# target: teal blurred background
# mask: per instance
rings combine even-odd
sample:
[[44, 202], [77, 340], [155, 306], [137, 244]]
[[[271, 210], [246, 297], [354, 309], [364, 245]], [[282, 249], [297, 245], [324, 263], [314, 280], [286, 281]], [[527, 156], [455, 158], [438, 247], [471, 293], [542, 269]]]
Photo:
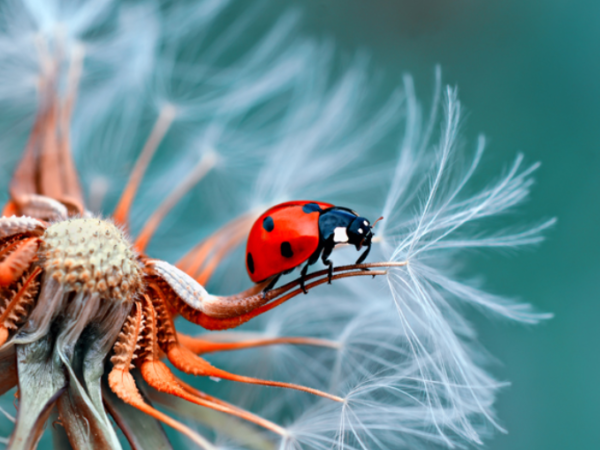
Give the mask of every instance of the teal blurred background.
[[477, 256], [478, 271], [485, 274], [489, 290], [533, 303], [541, 310], [555, 312], [555, 319], [533, 328], [493, 322], [474, 316], [483, 343], [499, 361], [492, 369], [499, 378], [513, 382], [502, 394], [497, 405], [502, 424], [510, 431], [507, 435], [498, 434], [487, 446], [496, 450], [600, 449], [600, 326], [600, 240], [596, 235], [600, 220], [600, 42], [600, 1], [505, 0], [304, 0], [295, 2], [304, 13], [303, 32], [309, 35], [332, 38], [342, 55], [352, 55], [361, 49], [372, 55], [371, 66], [383, 79], [378, 89], [391, 91], [406, 72], [412, 74], [421, 100], [431, 98], [435, 64], [441, 64], [444, 82], [459, 87], [459, 96], [467, 113], [463, 125], [463, 136], [472, 142], [481, 131], [489, 140], [486, 166], [493, 175], [522, 151], [530, 162], [542, 161], [530, 202], [520, 209], [520, 222], [534, 222], [541, 218], [558, 217], [558, 224], [547, 233], [548, 240], [538, 248], [518, 254]]

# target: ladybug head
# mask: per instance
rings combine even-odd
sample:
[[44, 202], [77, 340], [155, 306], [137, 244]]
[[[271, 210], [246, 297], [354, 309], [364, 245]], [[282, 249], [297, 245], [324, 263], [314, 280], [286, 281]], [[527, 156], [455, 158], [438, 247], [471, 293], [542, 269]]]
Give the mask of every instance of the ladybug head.
[[373, 235], [371, 223], [366, 218], [362, 217], [358, 217], [353, 220], [347, 228], [348, 243], [355, 245], [356, 249], [359, 250], [364, 246], [370, 246]]

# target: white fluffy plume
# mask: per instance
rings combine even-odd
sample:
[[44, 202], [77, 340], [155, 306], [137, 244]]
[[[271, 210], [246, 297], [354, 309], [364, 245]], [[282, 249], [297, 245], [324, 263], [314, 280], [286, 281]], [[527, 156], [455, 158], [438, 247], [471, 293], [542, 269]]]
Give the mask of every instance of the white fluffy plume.
[[[334, 345], [325, 348], [275, 347], [214, 356], [214, 363], [236, 372], [308, 385], [346, 398], [345, 404], [336, 404], [301, 393], [226, 384], [209, 386], [215, 393], [287, 427], [288, 436], [274, 444], [282, 449], [411, 449], [478, 445], [497, 424], [492, 406], [500, 383], [489, 373], [474, 330], [463, 314], [468, 306], [490, 315], [532, 324], [550, 316], [536, 313], [531, 307], [488, 293], [465, 277], [465, 253], [474, 249], [511, 248], [538, 243], [552, 220], [529, 227], [499, 227], [527, 197], [536, 165], [526, 166], [521, 155], [498, 178], [483, 184], [473, 179], [484, 155], [485, 139], [480, 136], [473, 152], [465, 151], [459, 140], [460, 106], [455, 88], [443, 91], [438, 70], [433, 106], [428, 114], [423, 113], [409, 76], [382, 102], [377, 100], [367, 58], [361, 54], [339, 74], [330, 68], [339, 63], [332, 42], [318, 42], [298, 35], [299, 13], [289, 12], [266, 28], [261, 6], [216, 0], [156, 3], [101, 0], [75, 2], [67, 9], [58, 1], [7, 1], [0, 13], [0, 103], [4, 108], [3, 127], [34, 115], [36, 78], [40, 70], [40, 50], [60, 47], [66, 56], [80, 51], [85, 55], [81, 89], [72, 126], [74, 152], [91, 204], [109, 213], [121, 190], [126, 176], [153, 127], [164, 125], [164, 136], [134, 208], [133, 233], [152, 212], [156, 204], [204, 154], [215, 156], [213, 169], [169, 217], [149, 249], [158, 257], [174, 258], [229, 219], [252, 209], [291, 199], [316, 199], [350, 207], [367, 217], [385, 216], [375, 229], [377, 239], [369, 260], [407, 262], [381, 278], [345, 280], [317, 289], [248, 324], [243, 331], [262, 336], [306, 336], [330, 339]], [[208, 288], [230, 290], [249, 283], [237, 256], [219, 274], [220, 283]], [[355, 261], [357, 254], [350, 247], [334, 254], [335, 263]], [[211, 433], [216, 442], [232, 448], [248, 448], [218, 433]]]

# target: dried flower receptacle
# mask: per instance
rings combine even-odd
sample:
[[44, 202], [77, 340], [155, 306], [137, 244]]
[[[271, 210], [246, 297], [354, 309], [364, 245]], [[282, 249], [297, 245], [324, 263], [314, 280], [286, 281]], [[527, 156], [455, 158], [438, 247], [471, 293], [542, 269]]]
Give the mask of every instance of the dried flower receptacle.
[[129, 242], [121, 230], [108, 221], [94, 218], [78, 218], [55, 223], [47, 229], [42, 237], [41, 255], [43, 255], [43, 268], [48, 275], [69, 290], [77, 292], [83, 291], [89, 294], [98, 294], [102, 299], [131, 302], [142, 287], [142, 269]]

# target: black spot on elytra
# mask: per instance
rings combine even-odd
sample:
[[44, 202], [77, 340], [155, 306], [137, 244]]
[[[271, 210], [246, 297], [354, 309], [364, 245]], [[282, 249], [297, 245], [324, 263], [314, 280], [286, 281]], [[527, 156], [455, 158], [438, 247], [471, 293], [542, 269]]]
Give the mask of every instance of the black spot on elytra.
[[274, 222], [271, 216], [267, 216], [263, 221], [263, 227], [267, 232], [271, 232], [274, 228]]
[[308, 203], [302, 207], [303, 212], [307, 214], [314, 212], [321, 211], [321, 209], [319, 205], [315, 203]]
[[291, 258], [293, 255], [293, 253], [290, 242], [286, 241], [282, 242], [280, 247], [281, 255], [286, 258]]
[[247, 266], [251, 274], [253, 274], [255, 270], [254, 265], [253, 258], [250, 252], [247, 255]]

